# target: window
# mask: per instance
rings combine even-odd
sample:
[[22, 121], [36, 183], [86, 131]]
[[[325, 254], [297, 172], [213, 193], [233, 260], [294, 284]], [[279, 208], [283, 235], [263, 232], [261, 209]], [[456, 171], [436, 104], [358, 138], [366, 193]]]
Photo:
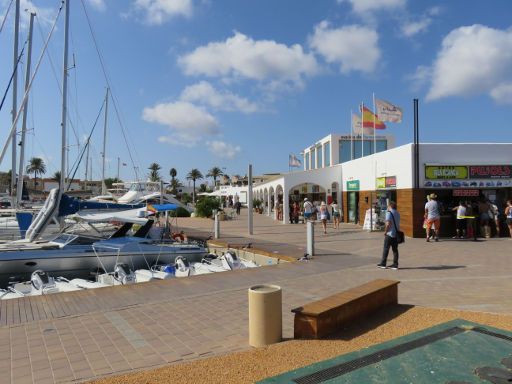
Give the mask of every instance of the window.
[[330, 162], [330, 142], [326, 142], [324, 148], [324, 154], [325, 158], [324, 159], [324, 163], [325, 167], [327, 167], [331, 165]]
[[309, 158], [309, 152], [306, 152], [305, 155], [305, 169], [308, 170], [310, 169]]
[[316, 167], [316, 149], [314, 148], [312, 149], [311, 150], [311, 169], [315, 169]]
[[316, 149], [317, 157], [316, 162], [316, 166], [317, 168], [321, 168], [322, 166], [322, 149], [321, 147], [317, 147]]

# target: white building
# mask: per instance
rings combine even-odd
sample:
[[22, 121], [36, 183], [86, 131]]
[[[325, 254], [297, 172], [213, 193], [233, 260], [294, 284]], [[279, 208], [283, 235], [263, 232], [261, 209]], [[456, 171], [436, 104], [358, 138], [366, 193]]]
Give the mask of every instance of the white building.
[[[342, 142], [351, 136], [329, 135], [304, 151], [304, 171], [283, 174], [263, 183], [255, 184], [253, 190], [254, 198], [263, 200], [267, 215], [271, 215], [276, 201], [283, 203], [283, 224], [289, 220], [289, 203], [295, 201], [302, 202], [305, 196], [315, 202], [325, 201], [329, 203], [336, 199], [343, 210], [343, 222], [363, 223], [367, 209], [371, 206], [384, 213], [387, 201], [395, 200], [402, 215], [402, 228], [408, 236], [422, 236], [424, 232], [422, 226], [425, 197], [428, 193], [435, 192], [446, 209], [462, 198], [470, 200], [488, 198], [495, 201], [500, 209], [505, 200], [512, 198], [512, 143], [470, 143], [450, 144], [422, 143], [419, 147], [419, 185], [415, 186], [414, 144], [408, 144], [382, 151], [353, 160], [341, 161], [346, 158], [346, 148]], [[452, 225], [452, 213], [446, 210], [444, 221], [448, 230]], [[331, 152], [332, 144], [336, 142], [337, 154]], [[392, 139], [386, 137], [388, 146], [392, 146]]]

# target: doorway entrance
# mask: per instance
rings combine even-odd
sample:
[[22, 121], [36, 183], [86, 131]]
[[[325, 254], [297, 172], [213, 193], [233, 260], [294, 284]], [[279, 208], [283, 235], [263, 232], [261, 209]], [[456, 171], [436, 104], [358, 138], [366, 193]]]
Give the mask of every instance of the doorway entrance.
[[359, 192], [348, 192], [348, 222], [351, 223], [357, 224], [359, 220]]

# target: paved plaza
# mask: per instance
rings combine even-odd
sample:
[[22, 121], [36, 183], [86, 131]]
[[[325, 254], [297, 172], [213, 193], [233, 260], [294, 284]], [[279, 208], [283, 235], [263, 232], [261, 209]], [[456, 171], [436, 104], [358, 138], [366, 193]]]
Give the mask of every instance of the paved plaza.
[[[320, 225], [316, 225], [316, 253], [313, 261], [287, 263], [261, 268], [119, 287], [29, 298], [13, 301], [2, 301], [0, 305], [0, 367], [2, 372], [11, 373], [2, 377], [2, 383], [56, 383], [88, 380], [96, 377], [186, 361], [248, 349], [247, 289], [254, 284], [269, 283], [280, 285], [283, 290], [283, 330], [285, 339], [293, 336], [292, 308], [377, 278], [400, 279], [399, 300], [401, 304], [512, 314], [510, 251], [512, 240], [504, 238], [476, 241], [446, 240], [427, 244], [423, 239], [408, 239], [400, 248], [400, 271], [377, 269], [383, 241], [383, 233], [368, 233], [353, 225], [343, 224], [338, 232], [331, 228], [326, 236], [322, 234]], [[248, 236], [246, 214], [244, 209], [240, 218], [221, 223], [221, 240], [236, 245], [248, 245], [274, 253], [298, 258], [304, 254], [306, 243], [306, 225], [283, 225], [264, 215], [254, 215], [254, 236]], [[180, 217], [178, 224], [185, 232], [208, 236], [213, 230], [213, 220]]]

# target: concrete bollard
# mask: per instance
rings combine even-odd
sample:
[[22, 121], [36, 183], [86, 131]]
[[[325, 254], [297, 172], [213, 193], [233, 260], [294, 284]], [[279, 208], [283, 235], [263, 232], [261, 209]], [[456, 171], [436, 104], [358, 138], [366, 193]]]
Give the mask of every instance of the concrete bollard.
[[214, 237], [215, 239], [219, 239], [220, 237], [220, 226], [219, 213], [215, 213], [214, 232]]
[[307, 225], [307, 252], [310, 256], [314, 256], [314, 223], [308, 220]]
[[248, 289], [249, 307], [249, 344], [254, 347], [260, 347], [282, 341], [282, 294], [281, 287], [274, 285], [257, 285]]

